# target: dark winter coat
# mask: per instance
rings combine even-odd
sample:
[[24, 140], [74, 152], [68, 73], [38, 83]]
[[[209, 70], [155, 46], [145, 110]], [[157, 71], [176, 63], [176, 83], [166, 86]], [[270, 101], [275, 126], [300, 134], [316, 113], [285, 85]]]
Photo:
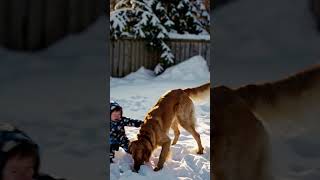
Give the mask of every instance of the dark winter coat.
[[125, 126], [138, 127], [144, 122], [140, 120], [131, 119], [126, 117], [122, 117], [121, 120], [115, 121], [110, 120], [110, 138], [109, 140], [110, 144], [120, 144], [125, 141], [128, 141], [128, 139], [125, 133]]

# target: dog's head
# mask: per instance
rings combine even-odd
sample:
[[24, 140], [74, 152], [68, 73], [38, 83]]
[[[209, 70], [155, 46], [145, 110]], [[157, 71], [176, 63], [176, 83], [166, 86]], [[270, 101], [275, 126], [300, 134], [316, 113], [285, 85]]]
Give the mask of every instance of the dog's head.
[[148, 146], [144, 140], [136, 140], [132, 142], [131, 142], [129, 146], [129, 151], [132, 155], [132, 157], [134, 161], [134, 171], [137, 172], [139, 171], [141, 165], [145, 163], [143, 162], [148, 162], [151, 155], [152, 149]]

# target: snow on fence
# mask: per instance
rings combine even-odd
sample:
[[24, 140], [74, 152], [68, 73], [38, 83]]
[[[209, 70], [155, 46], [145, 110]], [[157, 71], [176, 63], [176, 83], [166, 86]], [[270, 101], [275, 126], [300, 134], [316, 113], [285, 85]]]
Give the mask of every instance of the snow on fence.
[[[159, 53], [149, 52], [146, 47], [146, 42], [141, 39], [120, 39], [115, 41], [111, 41], [110, 57], [111, 69], [111, 76], [116, 77], [122, 77], [128, 74], [137, 70], [142, 66], [148, 69], [152, 69], [152, 71], [159, 61], [160, 57]], [[208, 65], [210, 65], [210, 40], [200, 40], [194, 39], [190, 40], [186, 39], [171, 39], [168, 43], [175, 56], [176, 60], [175, 64], [176, 64], [196, 55], [202, 55], [206, 60]]]
[[78, 32], [83, 30], [97, 18], [103, 11], [103, 1], [99, 0], [31, 0], [27, 1], [23, 0], [0, 0], [0, 45], [11, 49], [28, 50], [32, 50], [44, 48], [68, 34]]

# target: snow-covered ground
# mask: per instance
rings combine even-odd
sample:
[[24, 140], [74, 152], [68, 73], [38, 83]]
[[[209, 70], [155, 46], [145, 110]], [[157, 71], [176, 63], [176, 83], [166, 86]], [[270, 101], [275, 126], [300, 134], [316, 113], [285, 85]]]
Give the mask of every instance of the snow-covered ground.
[[[150, 163], [142, 166], [138, 174], [131, 171], [131, 167], [133, 163], [131, 156], [125, 153], [121, 148], [116, 154], [115, 163], [110, 165], [111, 180], [121, 179], [122, 180], [145, 180], [149, 179], [156, 180], [171, 180], [175, 179], [192, 180], [210, 180], [210, 105], [208, 101], [196, 103], [197, 131], [200, 133], [202, 142], [205, 149], [203, 155], [197, 155], [195, 152], [196, 142], [188, 132], [181, 128], [181, 133], [178, 144], [171, 146], [171, 157], [166, 162], [163, 169], [158, 172], [154, 172], [153, 168], [157, 162], [161, 148], [156, 149], [150, 160]], [[110, 83], [111, 92], [110, 93], [110, 99], [116, 101], [123, 107], [125, 116], [142, 120], [147, 112], [156, 102], [161, 95], [170, 89], [194, 87], [210, 81], [210, 74], [205, 60], [200, 56], [196, 56], [168, 69], [159, 76], [155, 77], [152, 71], [141, 68], [136, 72], [130, 74], [123, 78], [111, 78]], [[126, 127], [126, 132], [130, 140], [135, 139], [139, 129], [131, 127]], [[173, 132], [170, 130], [170, 137], [173, 137]]]
[[234, 0], [214, 11], [213, 20], [214, 35], [213, 36], [214, 44], [213, 48], [214, 52], [214, 80], [215, 84], [221, 84], [233, 86], [238, 86], [245, 83], [260, 81], [274, 80], [283, 77], [316, 63], [320, 63], [320, 33], [316, 31], [313, 19], [308, 6], [309, 0]]
[[[320, 33], [316, 31], [314, 23], [308, 5], [309, 1], [293, 0], [236, 0], [214, 11], [214, 62], [214, 85], [222, 84], [237, 87], [244, 84], [262, 82], [279, 79], [315, 64], [320, 64]], [[286, 138], [272, 137], [273, 149], [273, 158], [275, 166], [274, 172], [276, 180], [320, 180], [320, 136], [319, 132], [299, 134], [299, 132], [289, 135], [292, 137]], [[301, 127], [302, 128], [309, 123], [305, 122]], [[314, 127], [319, 127], [315, 122]], [[307, 119], [310, 114], [306, 114]]]
[[194, 40], [208, 40], [209, 42], [210, 38], [210, 35], [208, 34], [201, 34], [197, 35], [193, 34], [184, 34], [172, 33], [168, 33], [169, 38], [172, 39], [179, 39]]
[[106, 74], [106, 26], [105, 17], [102, 17], [86, 31], [63, 39], [44, 51], [32, 53], [25, 53], [10, 51], [0, 48], [0, 121], [14, 124], [26, 132], [39, 144], [42, 159], [41, 171], [71, 180], [106, 180], [106, 141], [105, 124]]

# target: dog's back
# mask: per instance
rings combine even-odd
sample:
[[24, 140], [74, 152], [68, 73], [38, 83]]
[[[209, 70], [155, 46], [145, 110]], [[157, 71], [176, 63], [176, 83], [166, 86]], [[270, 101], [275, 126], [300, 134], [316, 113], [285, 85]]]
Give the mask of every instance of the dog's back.
[[145, 118], [145, 122], [151, 121], [155, 121], [155, 120], [159, 123], [160, 127], [163, 131], [167, 133], [169, 130], [173, 120], [176, 115], [176, 110], [177, 106], [182, 104], [181, 99], [180, 97], [184, 94], [183, 90], [179, 89], [177, 89], [169, 91], [159, 98], [159, 99], [155, 105], [150, 109]]
[[235, 91], [239, 96], [243, 98], [252, 109], [255, 115], [259, 117], [271, 133], [277, 133], [290, 134], [299, 132], [302, 127], [307, 128], [306, 126], [309, 125], [310, 130], [314, 127], [318, 127], [320, 123], [319, 119], [320, 115], [320, 65], [314, 67], [290, 76], [284, 79], [278, 81], [262, 84], [244, 86], [237, 89]]
[[[180, 114], [184, 116], [188, 112], [193, 113], [193, 104], [191, 100], [196, 101], [202, 100], [206, 98], [210, 95], [210, 83], [206, 83], [197, 87], [184, 89], [177, 89], [171, 90], [162, 95], [157, 102], [148, 112], [146, 118], [145, 116], [146, 121], [152, 119], [156, 119], [159, 121], [161, 128], [168, 132], [172, 123], [176, 116]], [[194, 119], [192, 119], [192, 120], [194, 124]]]
[[207, 84], [204, 84], [200, 86], [193, 88], [189, 88], [182, 90], [194, 101], [200, 101], [205, 99], [210, 96], [210, 83], [205, 83]]

